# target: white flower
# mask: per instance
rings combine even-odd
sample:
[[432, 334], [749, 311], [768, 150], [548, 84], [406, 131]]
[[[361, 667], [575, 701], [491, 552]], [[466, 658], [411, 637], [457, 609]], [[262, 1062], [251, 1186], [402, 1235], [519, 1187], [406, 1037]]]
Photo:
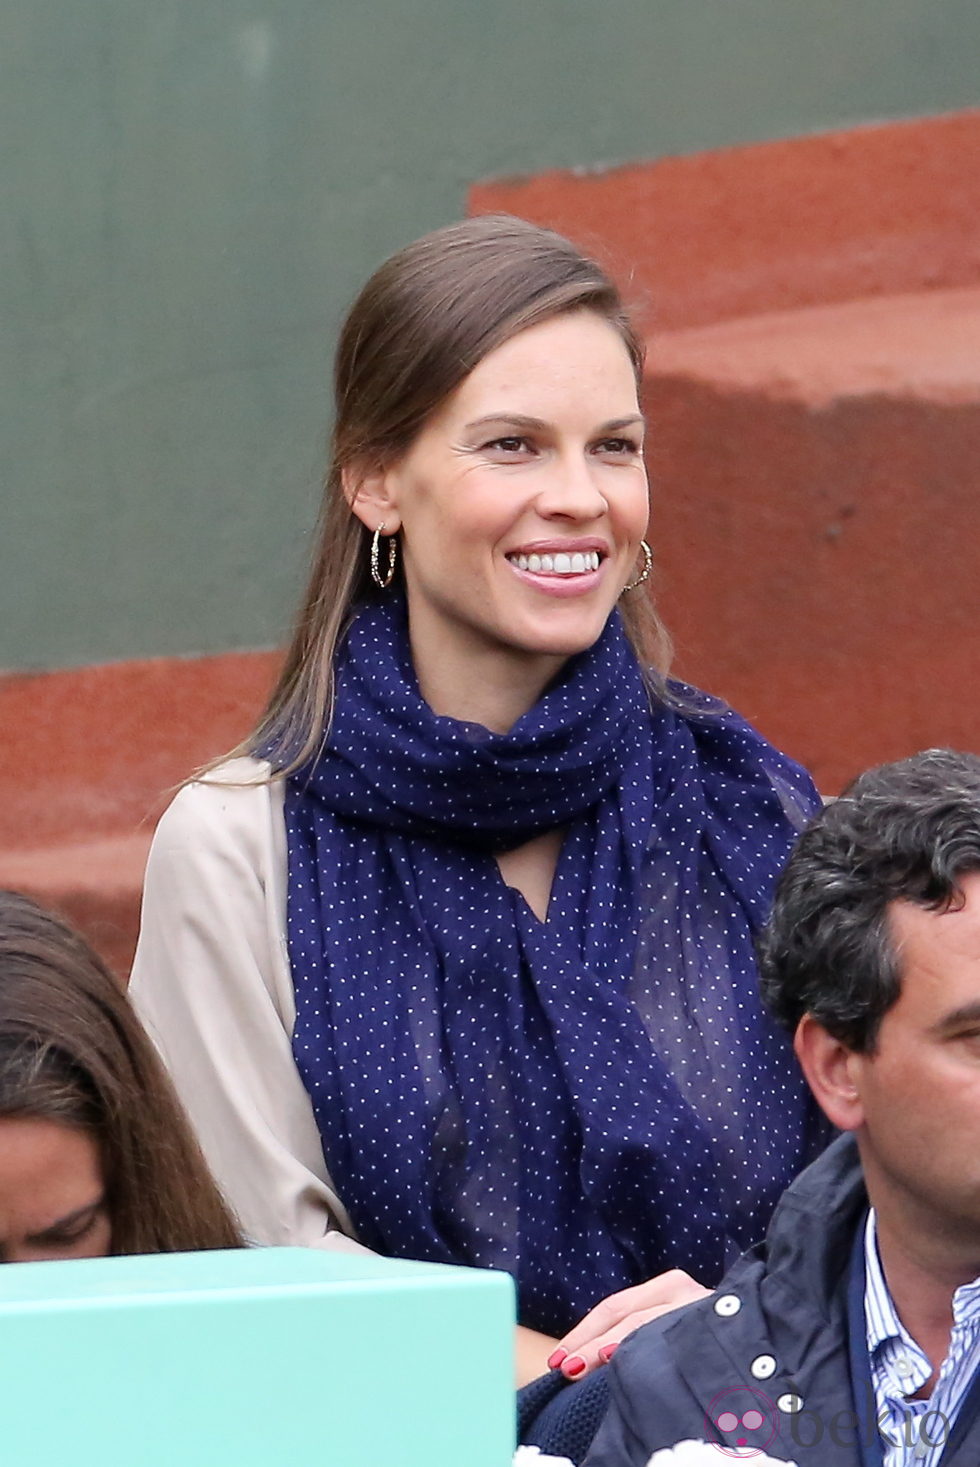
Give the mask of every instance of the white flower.
[[542, 1454], [538, 1446], [518, 1446], [513, 1459], [513, 1467], [574, 1467], [569, 1459]]
[[753, 1448], [723, 1447], [700, 1440], [688, 1440], [677, 1443], [674, 1447], [656, 1451], [649, 1460], [647, 1467], [722, 1467], [725, 1458], [740, 1458], [751, 1459], [753, 1467], [796, 1467], [793, 1463], [782, 1462], [765, 1455], [761, 1455]]

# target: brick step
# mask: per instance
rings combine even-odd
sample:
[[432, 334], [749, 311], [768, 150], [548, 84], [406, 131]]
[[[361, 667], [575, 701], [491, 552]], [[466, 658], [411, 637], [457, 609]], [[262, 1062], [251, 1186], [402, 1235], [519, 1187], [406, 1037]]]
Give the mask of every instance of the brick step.
[[823, 790], [832, 792], [861, 767], [932, 744], [975, 747], [980, 708], [976, 630], [980, 577], [980, 287], [902, 294], [757, 316], [662, 334], [651, 343], [645, 387], [654, 501], [653, 525], [662, 565], [661, 600], [685, 673], [733, 701], [812, 768]]
[[0, 677], [0, 726], [3, 730], [5, 757], [0, 776], [0, 885], [22, 889], [75, 922], [122, 979], [128, 976], [138, 929], [140, 893], [147, 851], [155, 822], [177, 784], [199, 766], [234, 746], [250, 729], [272, 683], [279, 655], [258, 651], [197, 658], [169, 658]]
[[688, 379], [734, 390], [765, 393], [772, 400], [798, 400], [817, 410], [851, 397], [975, 404], [980, 396], [980, 284], [971, 287], [905, 292], [795, 310], [766, 312], [705, 326], [659, 333], [649, 343], [647, 377]]
[[139, 833], [85, 842], [57, 844], [28, 850], [0, 850], [0, 886], [25, 892], [43, 905], [60, 913], [83, 931], [115, 973], [123, 980], [127, 980], [138, 934], [140, 899], [144, 871], [152, 832], [148, 829]]
[[548, 172], [526, 178], [480, 181], [469, 190], [470, 213], [505, 211], [560, 230], [602, 258], [620, 280], [626, 299], [649, 333], [710, 324], [735, 317], [932, 288], [980, 285], [980, 109], [630, 163], [608, 169]]

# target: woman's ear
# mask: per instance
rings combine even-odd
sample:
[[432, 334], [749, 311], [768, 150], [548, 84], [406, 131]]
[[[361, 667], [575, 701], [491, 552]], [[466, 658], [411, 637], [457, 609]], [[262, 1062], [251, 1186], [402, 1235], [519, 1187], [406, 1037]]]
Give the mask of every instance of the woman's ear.
[[375, 531], [383, 522], [386, 535], [394, 534], [400, 528], [400, 514], [397, 507], [393, 474], [379, 464], [356, 463], [345, 466], [342, 472], [342, 485], [344, 494], [352, 511], [371, 532]]
[[829, 1033], [811, 1014], [807, 1013], [801, 1019], [794, 1038], [794, 1049], [809, 1086], [824, 1113], [839, 1130], [855, 1131], [863, 1124], [864, 1116], [859, 1083], [862, 1064], [866, 1057], [848, 1047]]

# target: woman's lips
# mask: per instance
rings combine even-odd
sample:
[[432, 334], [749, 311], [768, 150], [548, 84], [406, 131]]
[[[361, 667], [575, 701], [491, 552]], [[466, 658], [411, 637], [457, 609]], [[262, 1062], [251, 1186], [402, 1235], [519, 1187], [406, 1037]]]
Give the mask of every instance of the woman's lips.
[[[515, 574], [521, 581], [542, 593], [553, 597], [566, 598], [588, 594], [601, 583], [604, 575], [604, 562], [600, 561], [596, 567], [585, 570], [570, 570], [566, 571], [540, 568], [536, 570], [526, 569], [517, 563], [517, 558], [508, 556], [508, 562]], [[521, 560], [527, 559], [521, 555]]]
[[579, 575], [598, 570], [601, 558], [598, 550], [588, 549], [586, 550], [517, 552], [509, 554], [507, 558], [517, 569], [534, 573], [562, 575]]

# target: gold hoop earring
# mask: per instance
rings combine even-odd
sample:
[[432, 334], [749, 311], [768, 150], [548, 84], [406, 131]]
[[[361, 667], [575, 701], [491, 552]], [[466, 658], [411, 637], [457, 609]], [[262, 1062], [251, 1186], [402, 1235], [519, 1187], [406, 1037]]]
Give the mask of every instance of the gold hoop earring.
[[370, 552], [370, 570], [371, 578], [380, 589], [385, 589], [390, 586], [394, 578], [397, 560], [397, 549], [396, 532], [387, 538], [387, 566], [386, 573], [382, 575], [380, 567], [380, 549], [381, 537], [385, 529], [385, 525], [383, 521], [375, 531], [372, 538]]
[[644, 556], [644, 566], [636, 579], [624, 587], [624, 594], [637, 588], [648, 580], [653, 566], [653, 554], [651, 548], [645, 540], [641, 540], [640, 547]]

